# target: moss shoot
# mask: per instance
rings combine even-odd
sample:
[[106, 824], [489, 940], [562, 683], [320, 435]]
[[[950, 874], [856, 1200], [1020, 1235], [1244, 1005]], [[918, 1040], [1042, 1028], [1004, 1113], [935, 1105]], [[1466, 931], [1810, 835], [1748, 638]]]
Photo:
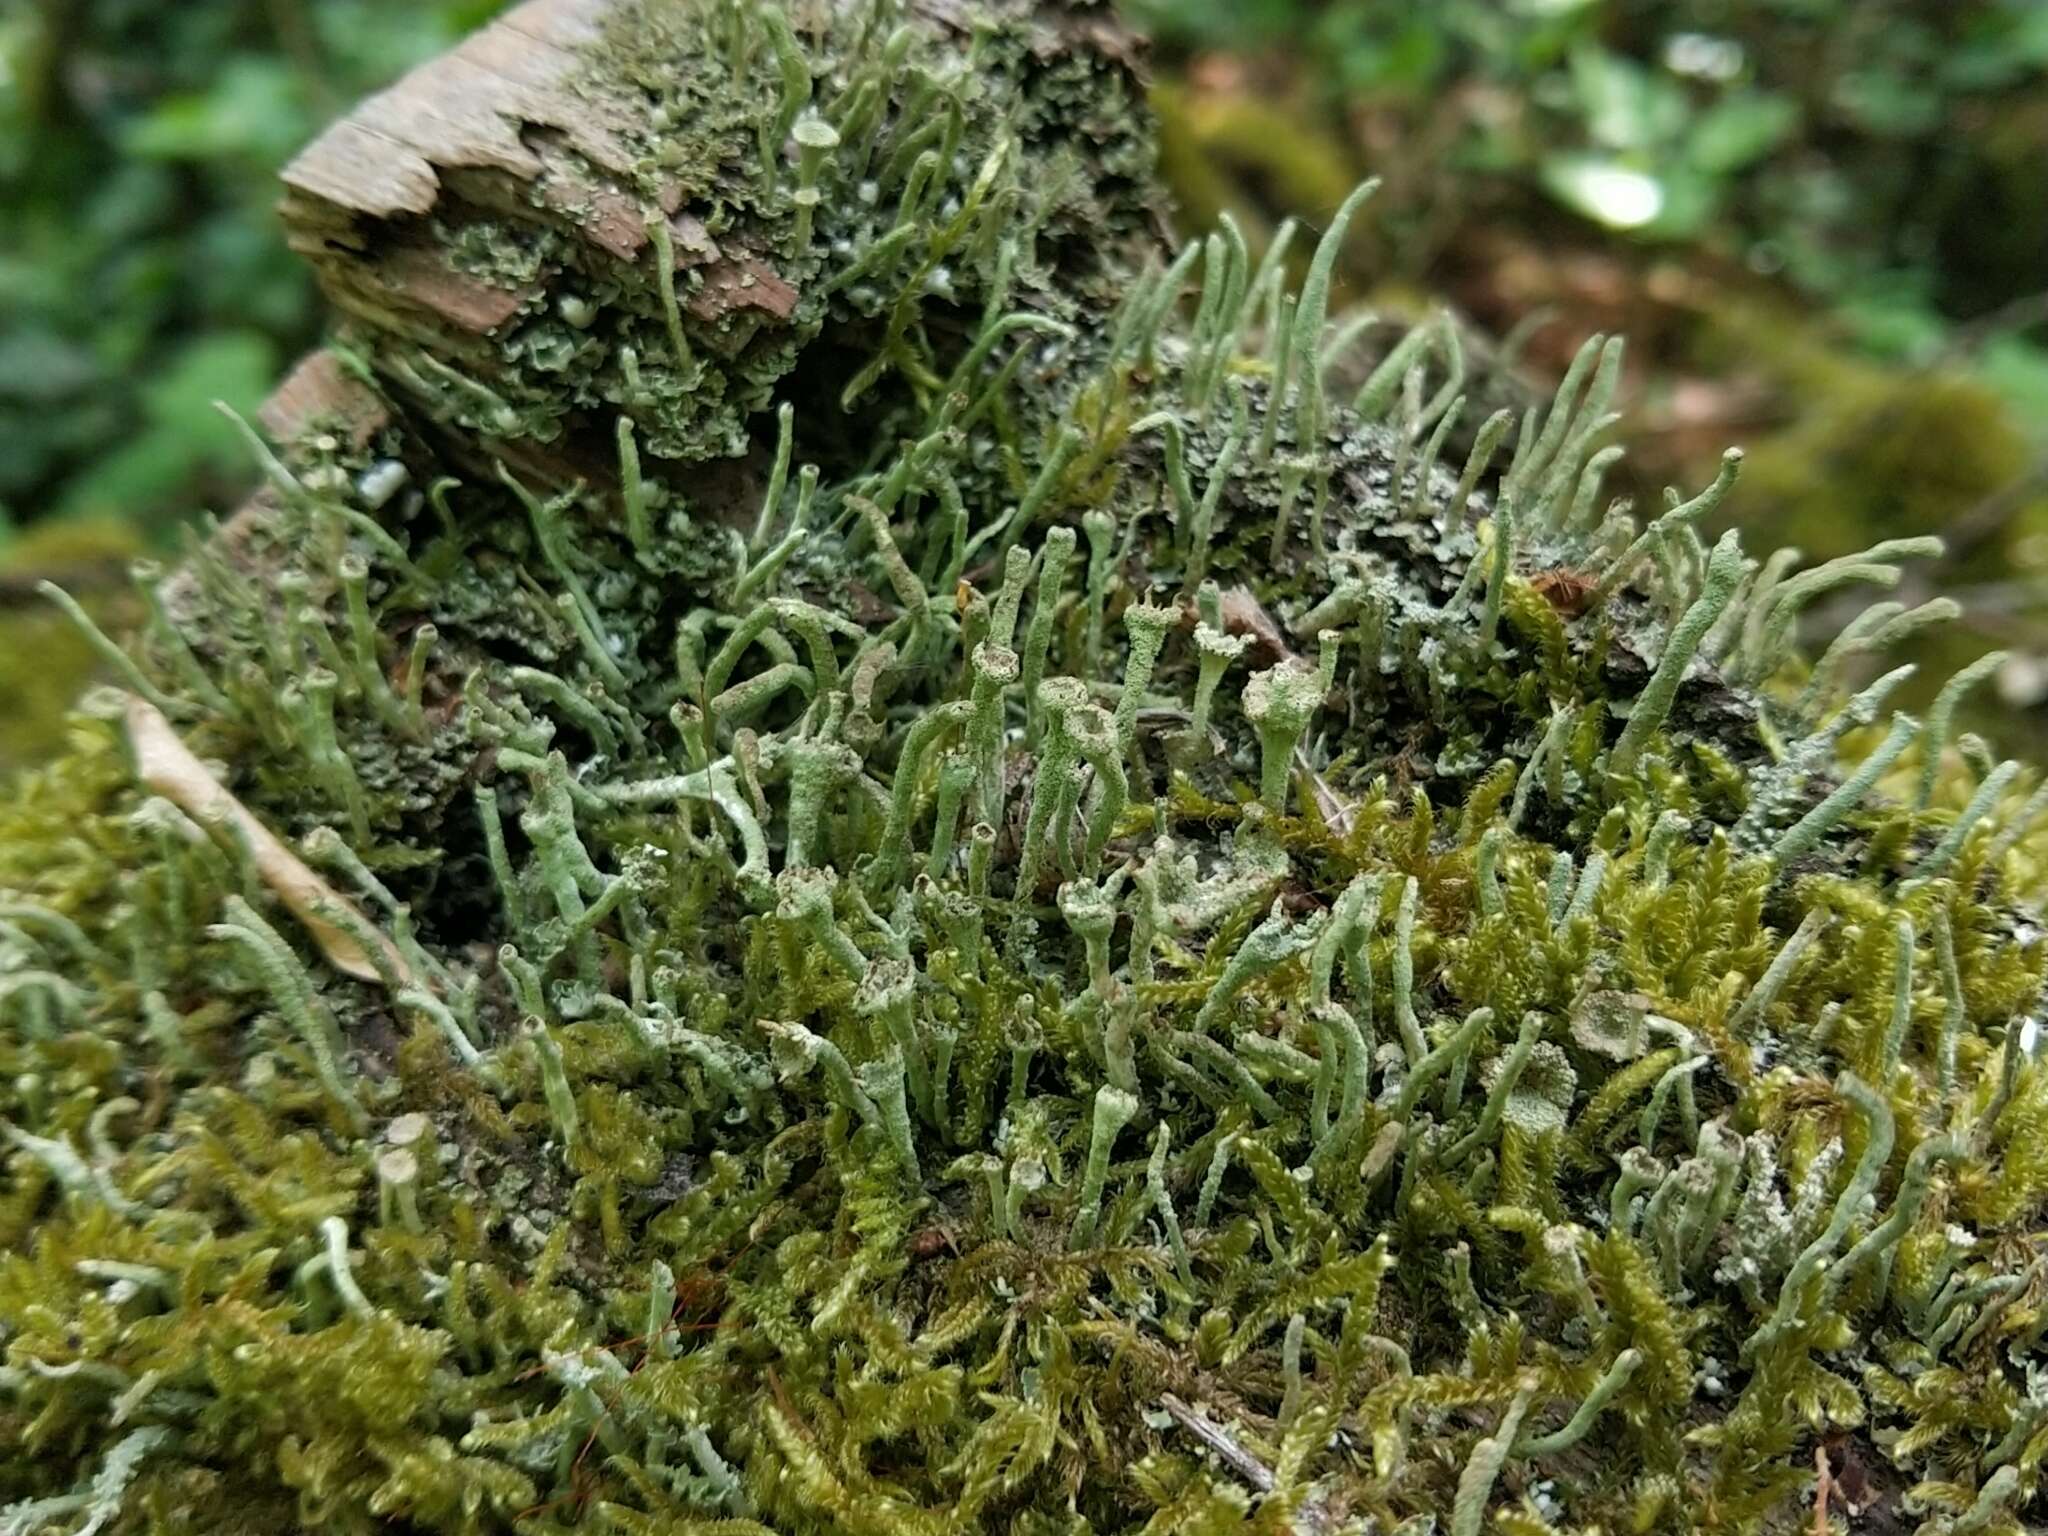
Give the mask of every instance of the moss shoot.
[[[1157, 237], [1132, 41], [1089, 6], [620, 0], [581, 54], [590, 78], [630, 85], [646, 239], [601, 260], [566, 235], [592, 211], [468, 191], [383, 240], [429, 244], [524, 296], [480, 335], [355, 300], [335, 358], [383, 402], [371, 428], [317, 421], [260, 450], [267, 494], [146, 594], [145, 621], [71, 719], [68, 753], [0, 805], [0, 1532], [682, 1532], [703, 1536], [1819, 1532], [1871, 1511], [1932, 1536], [2022, 1532], [2048, 1450], [2048, 1071], [2037, 1054], [2044, 780], [1947, 726], [1969, 672], [1918, 720], [1868, 660], [1937, 613], [1884, 609], [1811, 665], [1795, 647], [1803, 610], [1844, 587], [1888, 588], [1933, 542], [1907, 539], [1813, 567], [1701, 534], [1740, 464], [1643, 518], [1604, 497], [1621, 343], [1592, 338], [1552, 402], [1483, 419], [1455, 331], [1430, 325], [1353, 389], [1329, 278], [1364, 187], [1328, 221], [1299, 288], [1227, 226], [1179, 249]], [[735, 305], [693, 231], [789, 291], [783, 314]]]

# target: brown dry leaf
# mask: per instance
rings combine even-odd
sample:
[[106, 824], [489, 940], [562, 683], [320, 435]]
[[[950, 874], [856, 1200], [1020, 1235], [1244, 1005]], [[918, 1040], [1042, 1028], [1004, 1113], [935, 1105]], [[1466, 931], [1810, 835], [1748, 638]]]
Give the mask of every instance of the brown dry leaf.
[[1248, 587], [1239, 584], [1227, 590], [1222, 597], [1222, 613], [1226, 634], [1249, 636], [1253, 640], [1257, 660], [1277, 663], [1292, 659], [1295, 653], [1288, 644], [1278, 623]]
[[1330, 786], [1323, 774], [1310, 765], [1306, 752], [1297, 747], [1293, 764], [1297, 773], [1306, 774], [1310, 792], [1323, 822], [1333, 836], [1340, 838], [1348, 835], [1354, 825], [1358, 808], [1357, 803], [1345, 799]]
[[[361, 913], [292, 852], [229, 791], [217, 782], [179, 737], [165, 716], [146, 700], [132, 694], [127, 697], [126, 725], [141, 780], [215, 835], [230, 825], [239, 832], [260, 878], [302, 924], [332, 966], [357, 980], [379, 981], [379, 970], [355, 938], [322, 914], [324, 910], [343, 909], [362, 917]], [[415, 984], [410, 969], [389, 938], [376, 934], [386, 966], [406, 986]], [[362, 926], [375, 933], [366, 918]]]

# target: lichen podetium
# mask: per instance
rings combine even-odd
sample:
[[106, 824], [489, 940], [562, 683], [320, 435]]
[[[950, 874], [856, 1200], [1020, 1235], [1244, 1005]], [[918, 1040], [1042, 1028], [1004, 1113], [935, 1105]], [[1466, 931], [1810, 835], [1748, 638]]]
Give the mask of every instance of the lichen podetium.
[[2021, 1531], [2048, 1451], [2048, 1071], [2030, 1049], [2042, 958], [2041, 775], [1950, 744], [1855, 674], [1904, 614], [1866, 625], [1815, 674], [1791, 646], [1803, 606], [1847, 584], [1892, 586], [1920, 540], [1810, 570], [1699, 534], [1738, 468], [1639, 526], [1601, 496], [1621, 347], [1596, 337], [1545, 407], [1473, 423], [1456, 333], [1434, 322], [1352, 396], [1328, 315], [1336, 219], [1298, 292], [1228, 229], [1179, 253], [1155, 245], [1132, 44], [1098, 12], [1018, 3], [828, 7], [623, 3], [587, 59], [646, 95], [648, 174], [688, 171], [684, 215], [784, 273], [801, 297], [780, 333], [705, 315], [669, 234], [617, 271], [505, 222], [462, 254], [539, 287], [527, 314], [479, 341], [352, 319], [337, 344], [390, 410], [367, 441], [315, 426], [266, 451], [268, 499], [175, 574], [54, 766], [18, 782], [0, 817], [0, 1532], [1232, 1533], [1815, 1532], [1869, 1505], [1932, 1534]]

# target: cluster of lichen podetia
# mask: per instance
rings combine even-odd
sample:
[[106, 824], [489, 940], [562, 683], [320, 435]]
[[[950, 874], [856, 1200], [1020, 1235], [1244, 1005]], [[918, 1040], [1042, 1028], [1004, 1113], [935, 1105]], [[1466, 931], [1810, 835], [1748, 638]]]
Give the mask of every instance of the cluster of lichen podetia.
[[[755, 502], [708, 505], [619, 419], [617, 484], [550, 493], [508, 466], [452, 484], [403, 424], [362, 459], [313, 434], [273, 461], [275, 522], [199, 553], [75, 724], [72, 754], [0, 810], [0, 1532], [261, 1528], [748, 1532], [1757, 1531], [1815, 1528], [1815, 1445], [1834, 1441], [1930, 1533], [2019, 1531], [2048, 1451], [2047, 1074], [2026, 1048], [2041, 959], [2032, 828], [2048, 798], [1949, 727], [1974, 668], [1837, 778], [1843, 737], [1882, 722], [1897, 672], [1851, 694], [1852, 663], [1947, 610], [1878, 604], [1809, 669], [1786, 653], [1803, 608], [1848, 583], [1890, 585], [1920, 540], [1806, 570], [1698, 536], [1736, 470], [1645, 525], [1600, 502], [1620, 349], [1591, 343], [1546, 411], [1464, 424], [1455, 333], [1425, 326], [1343, 401], [1327, 383], [1354, 335], [1327, 315], [1331, 263], [1363, 193], [1330, 222], [1299, 291], [1227, 231], [1130, 280], [1117, 308], [1013, 309], [1002, 273], [1039, 270], [1026, 231], [883, 335], [826, 305], [791, 352]], [[749, 96], [781, 168], [730, 173], [817, 247], [829, 208], [899, 199], [901, 222], [824, 259], [929, 297], [920, 244], [1003, 181], [1011, 151], [924, 159], [918, 121], [876, 114], [858, 167], [818, 156], [867, 96], [936, 90], [971, 121], [982, 79], [928, 69], [929, 29], [847, 16], [803, 45], [778, 16], [720, 3], [693, 12], [701, 69], [795, 57]], [[803, 376], [871, 343], [877, 362], [849, 433]]]

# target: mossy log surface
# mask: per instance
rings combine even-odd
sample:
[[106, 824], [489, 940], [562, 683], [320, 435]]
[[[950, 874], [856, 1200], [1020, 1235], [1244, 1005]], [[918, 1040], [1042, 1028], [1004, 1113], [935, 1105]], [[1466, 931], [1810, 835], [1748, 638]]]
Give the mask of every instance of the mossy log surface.
[[1433, 321], [1359, 371], [1328, 279], [1367, 188], [1325, 218], [1301, 286], [1227, 227], [1181, 246], [1158, 207], [1139, 43], [1096, 7], [1024, 0], [534, 0], [331, 129], [287, 172], [286, 225], [333, 300], [339, 325], [248, 432], [266, 486], [167, 577], [138, 572], [145, 624], [119, 645], [76, 616], [113, 682], [80, 701], [66, 755], [0, 804], [0, 1531], [915, 1533], [1759, 1532], [2025, 1530], [2048, 1451], [2048, 1072], [2033, 1045], [2043, 954], [2040, 775], [1949, 729], [1972, 667], [1915, 720], [1866, 662], [1949, 608], [1879, 603], [1811, 661], [1797, 649], [1802, 610], [1846, 586], [1892, 587], [1925, 539], [1812, 568], [1701, 535], [1739, 469], [1645, 517], [1604, 499], [1621, 344], [1593, 337], [1553, 402], [1495, 413], [1456, 327]]

